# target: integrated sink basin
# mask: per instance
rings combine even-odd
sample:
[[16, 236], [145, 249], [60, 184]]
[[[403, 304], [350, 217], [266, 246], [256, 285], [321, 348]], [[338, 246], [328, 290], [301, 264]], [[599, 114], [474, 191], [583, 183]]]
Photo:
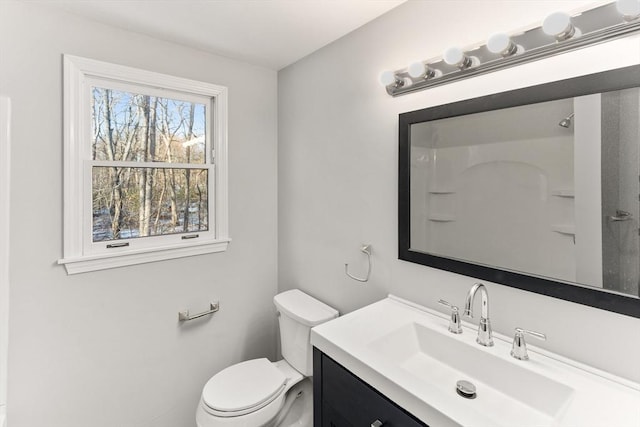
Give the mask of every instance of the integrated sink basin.
[[403, 326], [371, 343], [370, 347], [382, 357], [419, 379], [433, 384], [445, 393], [455, 397], [457, 381], [462, 380], [470, 381], [476, 388], [477, 401], [466, 403], [490, 414], [495, 414], [494, 425], [518, 426], [525, 420], [536, 425], [551, 425], [571, 398], [573, 390], [555, 380], [523, 368], [522, 364], [508, 363], [478, 345], [471, 346], [464, 342], [456, 339], [446, 330], [434, 329], [414, 322]]
[[[529, 346], [530, 360], [518, 360], [510, 356], [511, 338], [494, 333], [494, 347], [485, 347], [476, 343], [477, 326], [464, 322], [462, 335], [448, 332], [448, 316], [390, 295], [383, 300], [313, 328], [311, 338], [312, 344], [400, 406], [430, 426], [517, 427], [569, 426], [590, 427], [612, 426], [621, 427], [640, 427], [640, 385], [585, 366], [549, 352]], [[475, 395], [471, 398], [457, 393], [456, 385], [461, 379], [475, 385]]]

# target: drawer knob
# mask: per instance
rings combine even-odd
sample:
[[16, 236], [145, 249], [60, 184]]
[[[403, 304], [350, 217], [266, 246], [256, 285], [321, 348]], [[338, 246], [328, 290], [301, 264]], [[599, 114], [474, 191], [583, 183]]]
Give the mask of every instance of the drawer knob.
[[374, 421], [371, 425], [371, 427], [382, 427], [383, 425], [383, 423], [379, 420]]

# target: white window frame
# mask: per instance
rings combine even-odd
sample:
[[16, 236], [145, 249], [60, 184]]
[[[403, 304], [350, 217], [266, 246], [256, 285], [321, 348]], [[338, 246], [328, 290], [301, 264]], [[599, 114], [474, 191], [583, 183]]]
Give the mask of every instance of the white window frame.
[[[64, 56], [64, 256], [58, 263], [65, 265], [68, 274], [74, 274], [209, 253], [225, 251], [230, 241], [228, 233], [228, 168], [227, 135], [227, 91], [226, 87], [70, 55]], [[197, 234], [197, 239], [183, 239], [184, 233], [104, 242], [92, 242], [92, 227], [91, 167], [105, 163], [91, 160], [91, 88], [102, 84], [112, 88], [131, 88], [149, 94], [205, 103], [207, 109], [206, 150], [206, 164], [188, 164], [190, 168], [209, 169], [209, 230], [186, 233], [190, 235]], [[128, 246], [105, 249], [107, 243], [128, 242]], [[136, 167], [132, 162], [118, 162], [125, 166]], [[176, 164], [175, 168], [182, 169], [184, 165]]]

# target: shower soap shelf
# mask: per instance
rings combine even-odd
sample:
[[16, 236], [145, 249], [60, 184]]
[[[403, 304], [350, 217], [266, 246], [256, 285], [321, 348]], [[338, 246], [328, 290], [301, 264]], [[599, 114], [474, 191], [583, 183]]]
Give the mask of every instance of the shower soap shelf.
[[456, 221], [456, 220], [455, 216], [446, 214], [431, 214], [428, 216], [428, 220], [434, 222], [451, 222]]
[[551, 195], [559, 197], [568, 198], [573, 198], [575, 197], [575, 193], [573, 189], [556, 189], [551, 192]]
[[552, 231], [562, 234], [571, 235], [575, 236], [575, 225], [571, 224], [557, 224], [551, 226]]

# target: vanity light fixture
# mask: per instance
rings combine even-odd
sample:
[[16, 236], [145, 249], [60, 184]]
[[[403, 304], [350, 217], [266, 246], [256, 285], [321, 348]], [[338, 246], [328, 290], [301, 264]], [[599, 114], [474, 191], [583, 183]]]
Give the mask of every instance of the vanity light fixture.
[[412, 63], [407, 68], [382, 72], [380, 80], [389, 95], [396, 96], [444, 84], [559, 54], [631, 35], [640, 32], [640, 0], [618, 0], [589, 9], [575, 11], [570, 14], [563, 12], [556, 12], [546, 17], [542, 23], [511, 33], [497, 33], [490, 36], [484, 44], [477, 44], [466, 47], [453, 47], [446, 50], [442, 56]]

